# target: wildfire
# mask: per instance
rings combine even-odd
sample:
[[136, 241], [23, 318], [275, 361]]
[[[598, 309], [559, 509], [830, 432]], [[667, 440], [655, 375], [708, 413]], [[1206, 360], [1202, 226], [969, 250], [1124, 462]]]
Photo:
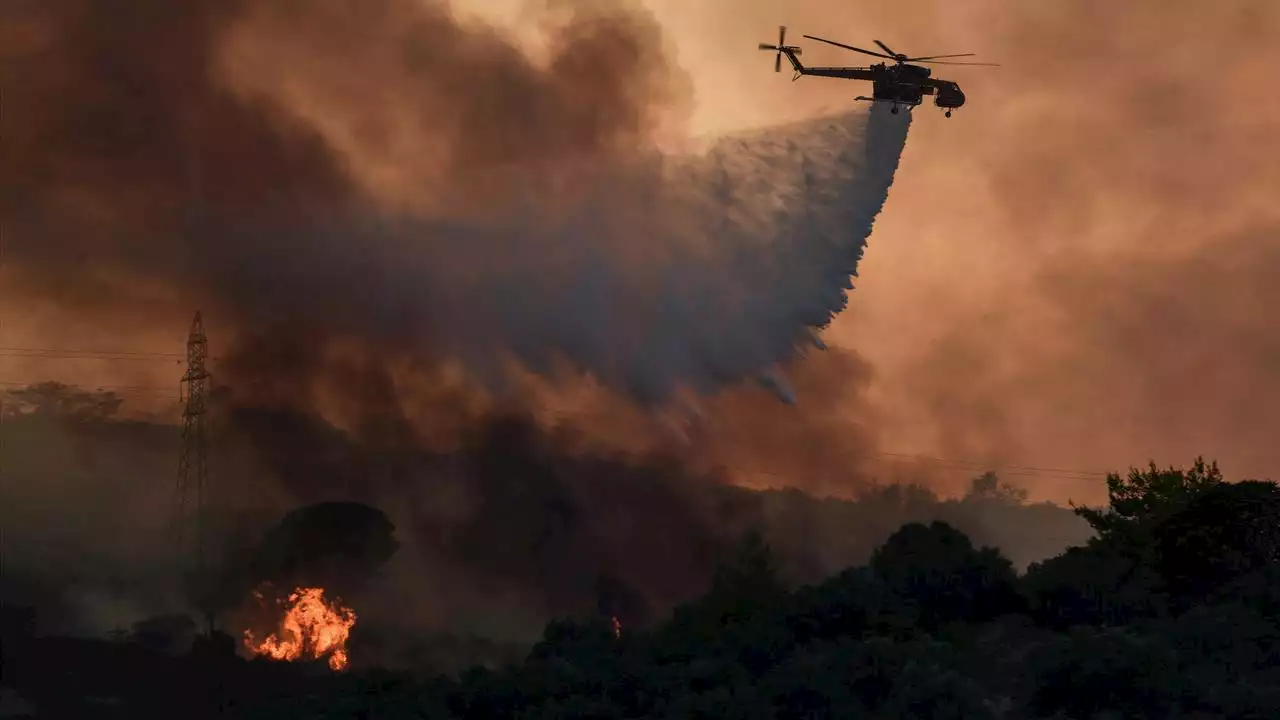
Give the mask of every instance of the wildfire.
[[[255, 640], [252, 630], [244, 630], [245, 647], [255, 655], [262, 655], [278, 660], [318, 659], [327, 656], [330, 668], [337, 671], [346, 667], [349, 659], [346, 645], [349, 634], [357, 619], [355, 612], [336, 601], [326, 601], [323, 588], [298, 588], [281, 603], [286, 609], [278, 630], [260, 641]], [[261, 600], [262, 594], [254, 593]]]

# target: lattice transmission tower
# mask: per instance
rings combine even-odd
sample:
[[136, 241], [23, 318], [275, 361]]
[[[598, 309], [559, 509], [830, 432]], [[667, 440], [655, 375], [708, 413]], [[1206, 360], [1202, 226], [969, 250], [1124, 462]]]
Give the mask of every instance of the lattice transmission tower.
[[211, 617], [206, 600], [209, 578], [208, 543], [208, 484], [207, 393], [210, 375], [207, 369], [208, 345], [202, 322], [201, 314], [197, 311], [187, 340], [187, 367], [181, 381], [183, 402], [183, 423], [176, 489], [174, 526], [179, 575], [187, 589], [195, 592], [197, 603], [211, 625]]

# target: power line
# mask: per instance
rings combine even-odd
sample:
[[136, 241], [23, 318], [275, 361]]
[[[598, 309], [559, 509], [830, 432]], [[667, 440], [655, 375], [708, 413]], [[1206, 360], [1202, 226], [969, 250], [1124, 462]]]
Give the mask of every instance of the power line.
[[186, 356], [182, 353], [170, 352], [85, 350], [81, 349], [51, 348], [0, 347], [0, 355], [23, 354], [52, 355], [56, 356], [115, 357], [175, 358], [182, 359]]
[[58, 381], [48, 380], [31, 381], [27, 380], [0, 380], [0, 385], [21, 386], [29, 388], [37, 388], [42, 385], [52, 384], [70, 389], [77, 389], [87, 391], [122, 390], [135, 391], [163, 391], [162, 386], [146, 385], [129, 386], [125, 385], [99, 385], [90, 387], [69, 383], [62, 383]]
[[[1108, 475], [1105, 471], [1080, 470], [1059, 468], [1013, 465], [1001, 465], [1001, 469], [1009, 471], [1042, 474], [1066, 475], [1077, 476], [1085, 480]], [[879, 454], [887, 456], [898, 457], [926, 462], [959, 466], [966, 466], [976, 469], [989, 469], [987, 464], [972, 461], [952, 460], [919, 454], [885, 452]]]
[[22, 353], [0, 352], [0, 357], [7, 358], [22, 358], [46, 360], [73, 360], [159, 362], [179, 364], [182, 362], [181, 358], [136, 356], [87, 355], [42, 353]]
[[158, 386], [128, 386], [112, 385], [89, 387], [84, 387], [44, 380], [32, 382], [33, 381], [0, 380], [0, 386], [9, 387], [16, 387], [22, 389], [39, 389], [40, 385], [51, 382], [67, 388], [88, 392], [108, 392], [116, 394], [146, 395], [176, 399], [180, 399], [179, 393], [172, 389], [164, 389]]
[[[159, 353], [116, 351], [87, 351], [35, 348], [0, 348], [0, 358], [47, 360], [96, 361], [142, 362], [182, 364], [184, 356], [177, 353]], [[218, 356], [210, 356], [208, 360], [219, 360]]]
[[[1069, 482], [1092, 482], [1104, 479], [1108, 474], [1104, 472], [1072, 471], [1065, 474], [1047, 470], [1034, 470], [1012, 466], [962, 461], [947, 461], [926, 456], [901, 453], [880, 452], [867, 454], [840, 453], [839, 457], [849, 460], [896, 463], [905, 465], [907, 460], [917, 460], [949, 470], [968, 472], [995, 472], [1002, 478], [1018, 477]], [[760, 475], [784, 477], [783, 473], [759, 470], [747, 470], [743, 468], [728, 468]]]

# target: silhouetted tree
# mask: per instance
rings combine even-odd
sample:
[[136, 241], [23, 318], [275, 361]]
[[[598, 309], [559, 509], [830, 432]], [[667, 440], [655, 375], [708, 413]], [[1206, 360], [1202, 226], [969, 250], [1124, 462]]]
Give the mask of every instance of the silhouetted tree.
[[1166, 600], [1161, 591], [1161, 580], [1154, 566], [1134, 560], [1131, 553], [1122, 552], [1111, 544], [1095, 541], [1084, 547], [1071, 548], [1061, 555], [1030, 566], [1021, 581], [1033, 616], [1040, 624], [1062, 629], [1077, 625], [1122, 625], [1141, 618], [1159, 615], [1166, 609]]
[[934, 522], [929, 525], [913, 523], [904, 526], [872, 555], [871, 568], [890, 588], [918, 609], [922, 626], [933, 629], [942, 623], [960, 621], [981, 621], [1020, 609], [1016, 575], [1009, 561], [993, 548], [975, 549], [967, 536], [945, 523]]
[[[1200, 601], [1236, 580], [1265, 570], [1280, 561], [1280, 488], [1270, 482], [1247, 481], [1238, 483], [1222, 483], [1203, 492], [1189, 502], [1186, 507], [1155, 527], [1154, 536], [1159, 556], [1159, 567], [1171, 591], [1185, 603]], [[1267, 583], [1261, 582], [1256, 589], [1261, 590]]]
[[[99, 716], [104, 707], [99, 698], [111, 697], [124, 717], [198, 717], [191, 704], [211, 703], [236, 717], [449, 718], [874, 718], [881, 720], [928, 718], [1280, 718], [1280, 533], [1280, 489], [1272, 482], [1222, 483], [1215, 468], [1199, 463], [1190, 471], [1137, 471], [1111, 485], [1115, 508], [1086, 512], [1101, 536], [1031, 568], [1020, 583], [1007, 559], [943, 522], [904, 524], [862, 565], [789, 593], [762, 532], [749, 532], [713, 575], [708, 593], [677, 608], [669, 622], [616, 635], [606, 617], [554, 620], [523, 660], [497, 669], [471, 668], [454, 679], [360, 669], [334, 676], [327, 668], [235, 659], [228, 652], [165, 658], [135, 643], [101, 643], [27, 636], [14, 651], [8, 627], [2, 647], [6, 685], [32, 698], [42, 713], [63, 717]], [[608, 611], [630, 590], [607, 576], [596, 585]], [[975, 480], [974, 496], [1000, 499], [998, 480]], [[1021, 588], [1038, 623], [1011, 613], [1022, 608]]]
[[[400, 543], [395, 536], [395, 527], [383, 512], [371, 506], [353, 502], [322, 502], [294, 509], [263, 536], [250, 565], [250, 584], [272, 583], [285, 593], [300, 585], [322, 586], [331, 593], [345, 595], [357, 589], [397, 552]], [[247, 591], [240, 588], [231, 600], [242, 599]]]
[[1216, 463], [1207, 464], [1199, 457], [1189, 469], [1171, 468], [1161, 469], [1151, 462], [1146, 470], [1131, 469], [1126, 478], [1114, 473], [1107, 476], [1109, 505], [1103, 508], [1077, 507], [1073, 510], [1093, 527], [1098, 536], [1083, 548], [1073, 548], [1060, 556], [1030, 567], [1023, 582], [1038, 621], [1058, 627], [1079, 623], [1114, 625], [1128, 623], [1138, 618], [1162, 615], [1171, 609], [1164, 575], [1160, 568], [1159, 549], [1155, 537], [1158, 528], [1188, 507], [1195, 499], [1223, 485], [1222, 475]]
[[[1076, 507], [1075, 512], [1087, 521], [1103, 539], [1134, 533], [1141, 533], [1185, 507], [1196, 496], [1221, 484], [1224, 480], [1216, 462], [1206, 465], [1203, 458], [1197, 458], [1190, 469], [1185, 470], [1177, 468], [1160, 469], [1152, 462], [1146, 470], [1131, 469], [1127, 476], [1123, 478], [1117, 474], [1107, 474], [1109, 505], [1105, 508]], [[1145, 536], [1132, 539], [1142, 541]]]
[[770, 547], [759, 529], [753, 528], [745, 534], [734, 555], [729, 561], [721, 564], [716, 569], [710, 593], [712, 597], [729, 598], [740, 601], [748, 599], [766, 601], [778, 598], [786, 589], [779, 577], [777, 565]]
[[53, 381], [31, 384], [24, 388], [4, 392], [0, 406], [0, 417], [14, 417], [31, 414], [83, 421], [109, 419], [116, 415], [123, 403], [123, 398], [113, 392], [98, 390], [86, 390]]
[[964, 500], [977, 501], [985, 500], [1013, 504], [1022, 504], [1027, 500], [1028, 494], [1027, 489], [1015, 487], [1002, 483], [995, 472], [989, 471], [972, 479], [970, 488], [966, 495]]
[[602, 658], [615, 651], [618, 641], [609, 622], [599, 618], [592, 618], [585, 621], [563, 619], [551, 622], [544, 630], [543, 637], [533, 648], [529, 657], [536, 660], [545, 660], [556, 658], [574, 663], [583, 662], [589, 663]]
[[800, 588], [792, 597], [787, 621], [791, 635], [797, 643], [845, 638], [860, 638], [874, 630], [892, 634], [895, 628], [907, 628], [914, 624], [914, 615], [901, 612], [900, 603], [883, 580], [870, 569], [863, 567], [849, 569], [821, 584]]
[[1044, 717], [1059, 713], [1072, 718], [1117, 717], [1132, 718], [1173, 718], [1184, 708], [1177, 656], [1173, 648], [1158, 635], [1150, 636], [1139, 635], [1123, 629], [1101, 629], [1083, 628], [1055, 638], [1052, 642], [1037, 649], [1028, 660], [1034, 685], [1028, 693], [1027, 704], [1033, 716]]

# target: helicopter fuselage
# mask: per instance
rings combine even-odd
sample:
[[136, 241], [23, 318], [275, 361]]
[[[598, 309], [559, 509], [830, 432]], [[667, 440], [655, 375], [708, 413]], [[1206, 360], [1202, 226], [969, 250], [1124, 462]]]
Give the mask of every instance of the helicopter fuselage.
[[792, 51], [784, 48], [782, 52], [788, 57], [797, 76], [809, 76], [864, 80], [872, 82], [872, 100], [914, 107], [922, 103], [925, 95], [933, 96], [935, 105], [948, 111], [964, 106], [965, 96], [958, 84], [952, 81], [932, 78], [930, 68], [904, 63], [880, 63], [865, 67], [809, 67], [802, 64]]

